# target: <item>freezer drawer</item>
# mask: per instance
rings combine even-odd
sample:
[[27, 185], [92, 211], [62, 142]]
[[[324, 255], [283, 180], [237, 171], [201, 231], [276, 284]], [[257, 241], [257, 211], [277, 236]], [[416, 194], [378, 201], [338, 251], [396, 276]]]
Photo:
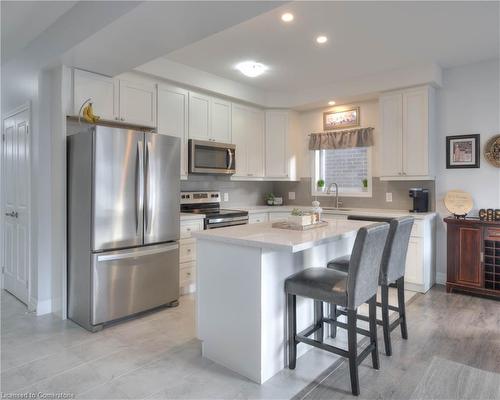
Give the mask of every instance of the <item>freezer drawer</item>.
[[175, 301], [179, 296], [179, 248], [177, 243], [166, 244], [95, 254], [92, 259], [92, 309], [91, 324], [96, 325], [124, 317]]

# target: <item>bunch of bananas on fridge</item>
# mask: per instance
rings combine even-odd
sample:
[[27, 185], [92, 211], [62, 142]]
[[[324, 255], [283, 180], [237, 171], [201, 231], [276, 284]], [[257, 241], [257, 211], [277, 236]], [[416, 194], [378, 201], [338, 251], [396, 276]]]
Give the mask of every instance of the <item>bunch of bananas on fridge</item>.
[[83, 108], [82, 115], [85, 121], [92, 123], [95, 123], [100, 120], [100, 117], [96, 115], [95, 116], [93, 112], [92, 103], [90, 102]]

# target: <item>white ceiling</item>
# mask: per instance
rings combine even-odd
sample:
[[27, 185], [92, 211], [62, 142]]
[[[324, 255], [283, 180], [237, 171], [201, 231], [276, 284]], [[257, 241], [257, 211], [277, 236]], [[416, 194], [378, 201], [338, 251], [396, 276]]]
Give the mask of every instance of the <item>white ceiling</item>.
[[[241, 82], [271, 92], [294, 93], [319, 88], [363, 76], [374, 75], [389, 70], [407, 68], [417, 65], [437, 64], [444, 68], [499, 57], [499, 2], [460, 1], [442, 2], [333, 2], [295, 2], [285, 5], [170, 53], [165, 56], [169, 60], [196, 68], [224, 78]], [[247, 78], [233, 68], [235, 64], [248, 58], [266, 64], [271, 68], [266, 74], [258, 78]], [[290, 11], [296, 16], [292, 24], [285, 24], [279, 18], [284, 11]], [[326, 45], [320, 46], [315, 43], [315, 37], [319, 34], [326, 34], [329, 39]]]
[[66, 12], [75, 5], [76, 1], [1, 1], [0, 5], [1, 9], [1, 30], [2, 64], [25, 47]]

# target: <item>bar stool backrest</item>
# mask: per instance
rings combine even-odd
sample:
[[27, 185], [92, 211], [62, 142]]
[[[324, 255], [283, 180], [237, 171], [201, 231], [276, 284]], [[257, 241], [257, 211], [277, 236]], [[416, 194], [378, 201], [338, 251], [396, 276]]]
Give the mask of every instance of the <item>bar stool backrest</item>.
[[385, 223], [376, 223], [359, 229], [355, 241], [349, 264], [347, 284], [347, 308], [351, 309], [355, 309], [375, 295], [377, 291], [381, 261], [389, 229], [389, 224]]
[[405, 217], [395, 218], [390, 223], [389, 233], [387, 239], [382, 258], [380, 273], [379, 284], [387, 285], [404, 276], [405, 271], [406, 257], [411, 232], [414, 222], [414, 218], [407, 216]]

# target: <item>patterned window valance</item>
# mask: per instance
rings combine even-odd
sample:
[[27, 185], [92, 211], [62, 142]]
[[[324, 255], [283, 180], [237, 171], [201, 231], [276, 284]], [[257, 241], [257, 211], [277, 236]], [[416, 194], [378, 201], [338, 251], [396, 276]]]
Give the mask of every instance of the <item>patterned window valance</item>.
[[374, 145], [373, 136], [373, 132], [374, 128], [368, 127], [370, 128], [363, 128], [340, 131], [330, 132], [314, 133], [310, 134], [309, 146], [309, 150], [340, 149], [359, 147], [368, 147]]

